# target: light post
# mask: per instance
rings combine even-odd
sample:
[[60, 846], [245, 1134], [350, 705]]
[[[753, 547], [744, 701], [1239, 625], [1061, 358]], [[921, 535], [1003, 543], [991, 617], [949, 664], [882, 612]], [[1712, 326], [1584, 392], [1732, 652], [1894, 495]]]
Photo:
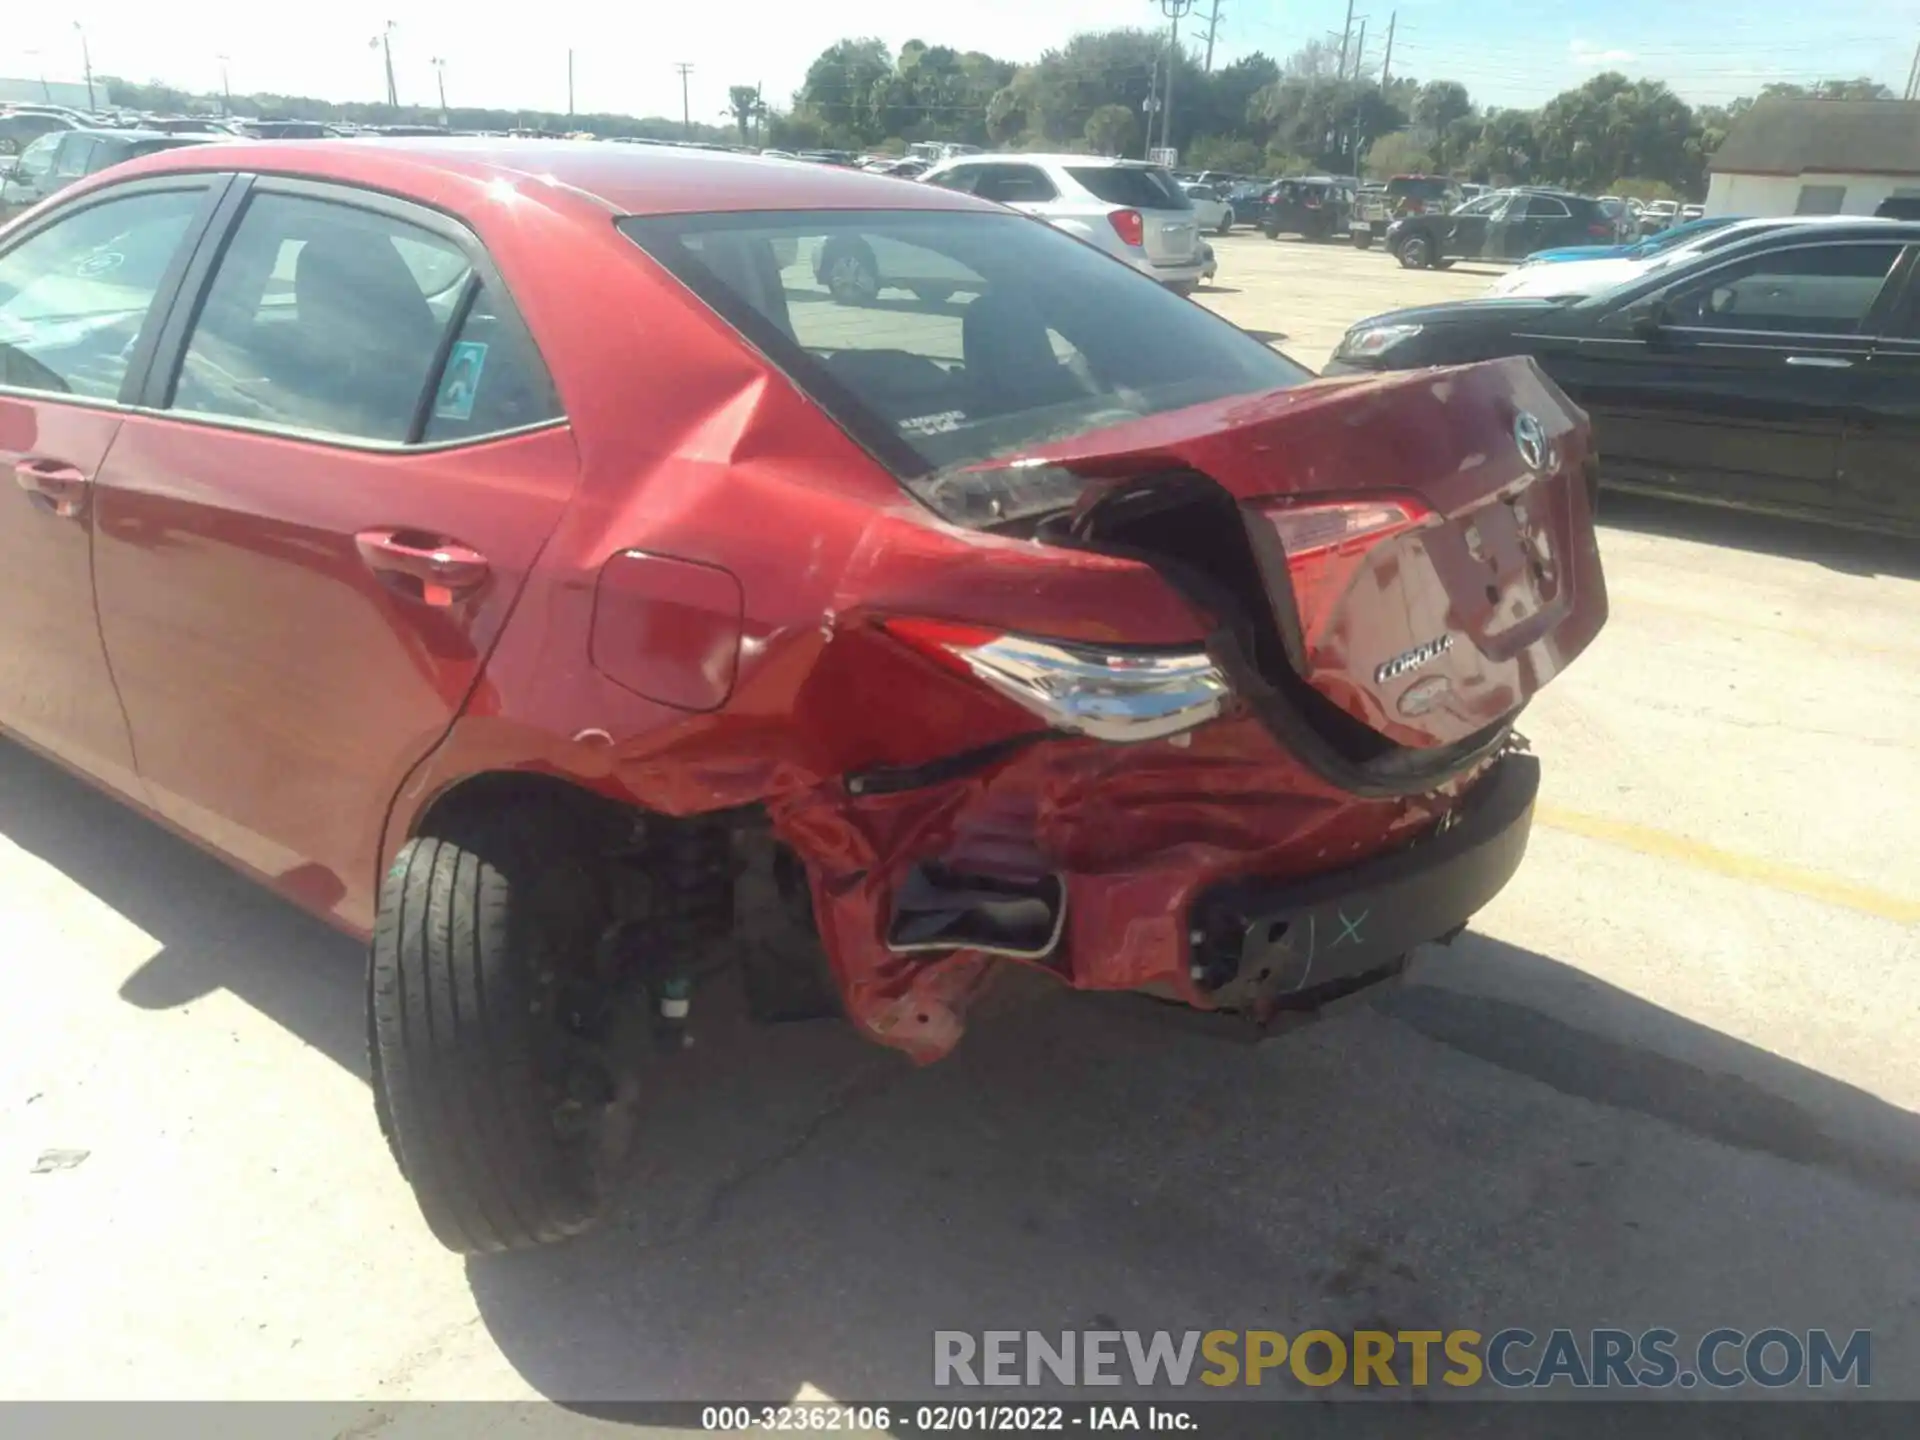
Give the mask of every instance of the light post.
[[398, 104], [391, 52], [390, 36], [397, 27], [395, 22], [389, 20], [385, 22], [383, 30], [369, 40], [369, 49], [381, 49], [383, 53], [388, 106], [397, 109]]
[[223, 53], [216, 57], [220, 65], [221, 80], [223, 100], [223, 117], [230, 117], [232, 113], [231, 93], [228, 73], [229, 57]]
[[80, 22], [76, 20], [73, 26], [79, 36], [83, 61], [83, 69], [88, 92], [90, 113], [97, 110], [89, 48], [85, 30]]
[[443, 127], [450, 129], [450, 117], [447, 105], [444, 84], [444, 70], [447, 62], [442, 57], [433, 57], [430, 62], [436, 71], [437, 88]]
[[1158, 0], [1162, 11], [1171, 23], [1170, 42], [1167, 73], [1162, 110], [1162, 149], [1170, 149], [1173, 112], [1174, 73], [1177, 67], [1179, 42], [1178, 35], [1179, 20], [1191, 11], [1194, 0]]

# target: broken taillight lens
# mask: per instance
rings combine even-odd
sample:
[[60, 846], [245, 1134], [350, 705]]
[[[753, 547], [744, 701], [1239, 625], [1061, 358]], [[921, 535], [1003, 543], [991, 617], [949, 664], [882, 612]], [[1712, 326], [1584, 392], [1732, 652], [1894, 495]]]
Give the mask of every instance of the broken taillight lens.
[[1044, 720], [1050, 728], [1119, 743], [1166, 738], [1209, 720], [1220, 714], [1229, 692], [1225, 675], [1204, 649], [1117, 649], [1018, 635], [951, 621], [898, 617], [883, 621], [883, 630], [948, 670], [983, 684]]
[[1109, 213], [1108, 218], [1110, 225], [1124, 244], [1136, 248], [1142, 247], [1144, 242], [1144, 219], [1140, 211], [1132, 209], [1121, 209]]
[[1311, 642], [1320, 628], [1335, 612], [1369, 553], [1387, 539], [1425, 525], [1435, 517], [1427, 504], [1409, 495], [1333, 502], [1316, 502], [1273, 508], [1265, 512], [1285, 552], [1289, 577], [1306, 638]]

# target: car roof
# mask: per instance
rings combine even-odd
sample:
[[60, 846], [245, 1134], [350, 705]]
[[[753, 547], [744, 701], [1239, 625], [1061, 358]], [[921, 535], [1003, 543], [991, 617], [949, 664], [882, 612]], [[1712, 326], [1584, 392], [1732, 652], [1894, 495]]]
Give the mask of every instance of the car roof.
[[525, 194], [542, 185], [583, 197], [616, 214], [662, 214], [757, 210], [860, 209], [1003, 212], [1003, 207], [952, 191], [853, 169], [719, 151], [503, 137], [366, 137], [289, 141], [209, 137], [210, 143], [188, 145], [137, 158], [116, 171], [116, 179], [145, 174], [226, 169], [325, 180], [407, 194], [438, 194], [450, 178], [481, 186], [514, 181]]
[[66, 133], [102, 139], [135, 142], [162, 140], [184, 144], [213, 143], [234, 137], [218, 134], [205, 134], [193, 132], [181, 133], [135, 128], [101, 127], [77, 129]]
[[1059, 167], [1154, 169], [1161, 168], [1140, 160], [1086, 154], [1018, 152], [988, 152], [954, 157], [942, 163], [939, 169], [954, 165], [985, 162], [1000, 163], [1025, 163]]

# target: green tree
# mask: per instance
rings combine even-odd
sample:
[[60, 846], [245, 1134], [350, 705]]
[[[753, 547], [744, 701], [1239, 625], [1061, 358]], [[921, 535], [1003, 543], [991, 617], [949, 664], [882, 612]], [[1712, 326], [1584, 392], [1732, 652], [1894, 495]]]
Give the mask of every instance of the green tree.
[[1379, 137], [1367, 148], [1365, 162], [1365, 173], [1374, 178], [1385, 179], [1400, 174], [1421, 174], [1430, 172], [1435, 168], [1431, 152], [1421, 144], [1415, 132], [1408, 130], [1401, 130]]
[[768, 111], [758, 86], [734, 85], [729, 87], [729, 108], [739, 132], [741, 144], [752, 144], [756, 127], [763, 124]]
[[1110, 103], [1096, 108], [1089, 117], [1084, 128], [1084, 137], [1096, 153], [1113, 156], [1129, 155], [1137, 144], [1139, 128], [1132, 111], [1122, 105]]

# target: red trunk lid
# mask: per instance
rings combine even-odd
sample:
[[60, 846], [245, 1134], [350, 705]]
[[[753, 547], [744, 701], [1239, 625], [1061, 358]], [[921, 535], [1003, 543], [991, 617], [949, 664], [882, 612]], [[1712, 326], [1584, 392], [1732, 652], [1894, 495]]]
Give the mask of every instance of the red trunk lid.
[[1512, 715], [1587, 646], [1605, 622], [1607, 602], [1593, 527], [1592, 450], [1587, 419], [1528, 358], [1318, 383], [1255, 398], [1219, 402], [1115, 427], [1046, 449], [1046, 457], [1084, 475], [1132, 478], [1172, 469], [1200, 472], [1236, 497], [1290, 663], [1301, 679], [1338, 708], [1401, 747], [1430, 748], [1456, 744]]

